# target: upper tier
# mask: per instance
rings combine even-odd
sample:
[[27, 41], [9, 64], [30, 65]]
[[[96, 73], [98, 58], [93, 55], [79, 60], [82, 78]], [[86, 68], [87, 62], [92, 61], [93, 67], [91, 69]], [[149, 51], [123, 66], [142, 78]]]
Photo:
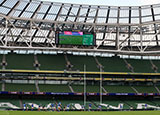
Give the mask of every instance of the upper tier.
[[159, 21], [160, 19], [160, 4], [151, 5], [139, 6], [115, 6], [99, 5], [101, 6], [95, 5], [86, 5], [66, 3], [49, 2], [34, 0], [1, 0], [0, 3], [0, 14], [7, 16], [15, 17], [28, 18], [38, 19], [38, 20], [67, 22], [69, 23], [73, 22], [84, 23], [88, 23], [105, 24], [103, 23], [112, 24], [128, 24], [133, 25], [146, 23], [151, 22]]
[[[38, 63], [39, 65], [39, 70], [62, 71], [75, 71], [79, 72], [80, 71], [84, 71], [84, 65], [86, 65], [86, 71], [89, 72], [99, 72], [100, 67], [102, 68], [104, 72], [118, 72], [137, 73], [159, 73], [160, 71], [160, 62], [159, 60], [155, 60], [135, 59], [123, 59], [119, 57], [100, 57], [86, 56], [82, 56], [66, 54], [65, 55], [61, 54], [54, 55], [44, 54], [39, 54], [35, 55], [29, 54], [21, 54], [9, 53], [11, 54], [1, 55], [0, 56], [0, 63], [4, 63], [5, 62], [6, 64], [0, 65], [0, 69], [4, 69], [21, 70], [34, 70], [36, 69], [35, 64]], [[5, 68], [3, 67], [1, 66], [5, 66]]]

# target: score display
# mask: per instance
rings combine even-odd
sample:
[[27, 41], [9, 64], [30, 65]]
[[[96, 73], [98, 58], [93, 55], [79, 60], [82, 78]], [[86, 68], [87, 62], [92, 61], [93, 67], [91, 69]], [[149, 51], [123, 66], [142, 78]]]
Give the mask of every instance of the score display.
[[94, 43], [94, 34], [90, 33], [80, 32], [64, 31], [63, 32], [59, 32], [58, 35], [58, 40], [56, 40], [58, 44], [63, 45], [94, 45], [95, 41]]

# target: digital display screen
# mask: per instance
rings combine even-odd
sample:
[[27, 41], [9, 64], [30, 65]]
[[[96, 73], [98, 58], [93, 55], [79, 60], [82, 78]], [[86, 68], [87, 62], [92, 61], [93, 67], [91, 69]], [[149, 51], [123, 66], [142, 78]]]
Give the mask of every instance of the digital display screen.
[[64, 32], [59, 32], [58, 37], [58, 44], [63, 45], [94, 45], [94, 35], [92, 33], [78, 32], [66, 31], [62, 31]]

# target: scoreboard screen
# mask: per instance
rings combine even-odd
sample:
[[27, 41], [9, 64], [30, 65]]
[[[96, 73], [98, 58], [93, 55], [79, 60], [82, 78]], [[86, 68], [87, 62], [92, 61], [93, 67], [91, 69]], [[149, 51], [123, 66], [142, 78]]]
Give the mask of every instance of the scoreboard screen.
[[94, 43], [94, 34], [90, 33], [80, 32], [66, 31], [62, 31], [64, 32], [59, 32], [58, 35], [58, 40], [56, 40], [58, 44], [63, 45], [94, 45], [95, 41]]

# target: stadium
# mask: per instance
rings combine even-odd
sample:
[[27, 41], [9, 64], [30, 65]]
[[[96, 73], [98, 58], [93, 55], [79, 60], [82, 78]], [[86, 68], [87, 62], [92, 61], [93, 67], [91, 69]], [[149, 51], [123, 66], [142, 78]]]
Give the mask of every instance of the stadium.
[[49, 2], [37, 0], [0, 0], [0, 88], [0, 115], [13, 115], [42, 114], [46, 115], [57, 114], [78, 114], [106, 114], [110, 115], [119, 114], [126, 114], [147, 115], [151, 114], [155, 115], [159, 114], [160, 106], [160, 38], [160, 4], [137, 6], [117, 6], [95, 5]]

